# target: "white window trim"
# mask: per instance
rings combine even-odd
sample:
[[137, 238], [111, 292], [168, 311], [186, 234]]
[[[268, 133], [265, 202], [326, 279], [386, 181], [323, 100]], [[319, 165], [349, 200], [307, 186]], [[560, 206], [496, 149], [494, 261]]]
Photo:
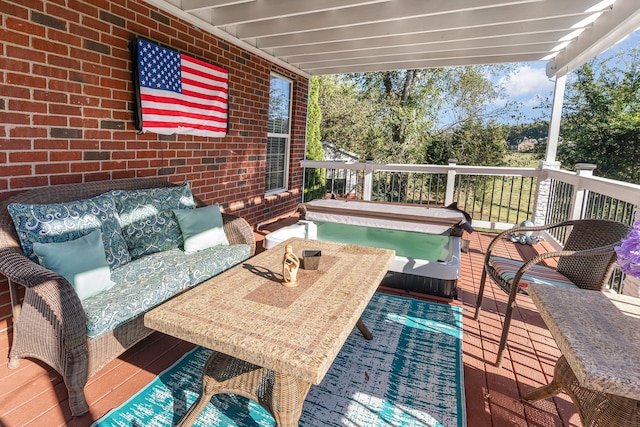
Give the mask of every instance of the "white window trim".
[[265, 195], [268, 196], [278, 194], [289, 190], [289, 170], [291, 147], [291, 130], [292, 122], [293, 100], [294, 81], [278, 73], [272, 72], [270, 74], [270, 81], [272, 76], [276, 77], [285, 81], [289, 82], [290, 86], [289, 101], [289, 107], [288, 134], [274, 133], [267, 133], [267, 138], [271, 137], [276, 138], [284, 138], [286, 141], [285, 146], [284, 172], [283, 187], [281, 188], [273, 189], [266, 192]]

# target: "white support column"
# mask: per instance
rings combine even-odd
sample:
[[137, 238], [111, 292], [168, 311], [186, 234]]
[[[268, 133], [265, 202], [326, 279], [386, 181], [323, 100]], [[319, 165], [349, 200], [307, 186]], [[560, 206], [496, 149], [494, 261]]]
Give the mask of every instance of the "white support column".
[[448, 165], [451, 169], [448, 170], [447, 175], [445, 201], [444, 205], [447, 206], [453, 203], [454, 194], [455, 188], [455, 180], [456, 174], [455, 167], [457, 163], [457, 159], [448, 159]]
[[363, 200], [370, 201], [372, 196], [373, 180], [373, 160], [367, 160], [364, 169], [364, 181], [363, 196]]
[[566, 83], [566, 75], [558, 75], [556, 78], [553, 100], [551, 116], [549, 127], [547, 146], [545, 161], [547, 163], [555, 162], [556, 160], [557, 149], [559, 141], [559, 134], [561, 119], [563, 100], [564, 102], [564, 94]]
[[548, 177], [546, 171], [548, 169], [560, 169], [560, 162], [549, 162], [541, 161], [538, 168], [540, 171], [537, 181], [534, 205], [534, 209], [532, 221], [535, 225], [543, 225], [548, 223], [546, 216], [550, 197], [551, 185], [551, 181]]
[[547, 141], [547, 146], [545, 160], [540, 163], [539, 168], [541, 172], [537, 182], [533, 216], [532, 220], [535, 225], [542, 225], [547, 223], [546, 214], [550, 196], [551, 182], [547, 177], [544, 169], [560, 169], [560, 163], [556, 161], [557, 149], [559, 142], [559, 135], [562, 112], [562, 108], [566, 83], [566, 74], [562, 75], [556, 75], [552, 108]]

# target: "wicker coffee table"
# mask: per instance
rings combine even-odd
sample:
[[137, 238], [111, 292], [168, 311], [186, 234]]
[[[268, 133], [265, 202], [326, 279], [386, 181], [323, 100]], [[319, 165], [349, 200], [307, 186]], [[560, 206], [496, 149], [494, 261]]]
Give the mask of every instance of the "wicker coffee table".
[[[311, 385], [320, 383], [355, 325], [368, 339], [372, 337], [359, 319], [396, 254], [390, 250], [302, 239], [291, 239], [219, 275], [147, 313], [144, 320], [146, 326], [192, 343], [214, 350], [203, 370], [203, 393], [181, 421], [180, 425], [192, 425], [215, 393], [235, 393], [257, 401], [271, 413], [280, 427], [297, 426], [304, 401]], [[281, 266], [285, 244], [291, 244], [298, 255], [307, 249], [320, 249], [322, 253], [319, 270], [298, 270], [299, 287], [288, 288], [281, 285]]]

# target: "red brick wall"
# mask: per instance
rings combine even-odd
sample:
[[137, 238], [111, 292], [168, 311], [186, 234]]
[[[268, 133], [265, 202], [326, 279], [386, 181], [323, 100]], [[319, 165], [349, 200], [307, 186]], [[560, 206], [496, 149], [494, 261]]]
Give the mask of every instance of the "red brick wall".
[[[207, 202], [218, 202], [228, 211], [243, 216], [253, 225], [278, 215], [293, 211], [301, 199], [302, 171], [298, 163], [304, 156], [308, 80], [203, 31], [139, 0], [88, 0], [11, 2], [0, 0], [0, 200], [28, 188], [65, 183], [133, 177], [164, 176], [173, 182], [190, 181], [194, 193]], [[137, 35], [225, 68], [229, 71], [230, 130], [225, 138], [212, 138], [137, 134], [133, 120], [133, 94], [131, 54], [127, 45]], [[288, 192], [268, 197], [264, 196], [264, 183], [269, 85], [271, 70], [294, 80], [293, 96], [292, 141]], [[0, 276], [0, 332], [11, 325], [8, 287], [5, 279]]]

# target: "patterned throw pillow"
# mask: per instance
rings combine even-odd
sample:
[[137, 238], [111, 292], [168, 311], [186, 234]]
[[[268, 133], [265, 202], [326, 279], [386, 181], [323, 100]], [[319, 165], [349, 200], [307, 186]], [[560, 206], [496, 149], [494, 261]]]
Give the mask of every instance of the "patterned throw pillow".
[[189, 186], [187, 181], [180, 186], [146, 189], [138, 190], [113, 190], [109, 193], [114, 197], [124, 238], [132, 257], [136, 259], [149, 254], [175, 248], [183, 244], [182, 234], [172, 211], [174, 209], [195, 209], [195, 203]]
[[13, 203], [8, 205], [8, 209], [16, 228], [24, 254], [37, 263], [38, 259], [33, 250], [33, 242], [48, 243], [59, 243], [77, 239], [97, 229], [101, 230], [107, 262], [112, 269], [125, 264], [131, 260], [117, 216], [114, 200], [109, 194], [104, 194], [97, 197], [64, 203], [50, 204], [27, 204]]

